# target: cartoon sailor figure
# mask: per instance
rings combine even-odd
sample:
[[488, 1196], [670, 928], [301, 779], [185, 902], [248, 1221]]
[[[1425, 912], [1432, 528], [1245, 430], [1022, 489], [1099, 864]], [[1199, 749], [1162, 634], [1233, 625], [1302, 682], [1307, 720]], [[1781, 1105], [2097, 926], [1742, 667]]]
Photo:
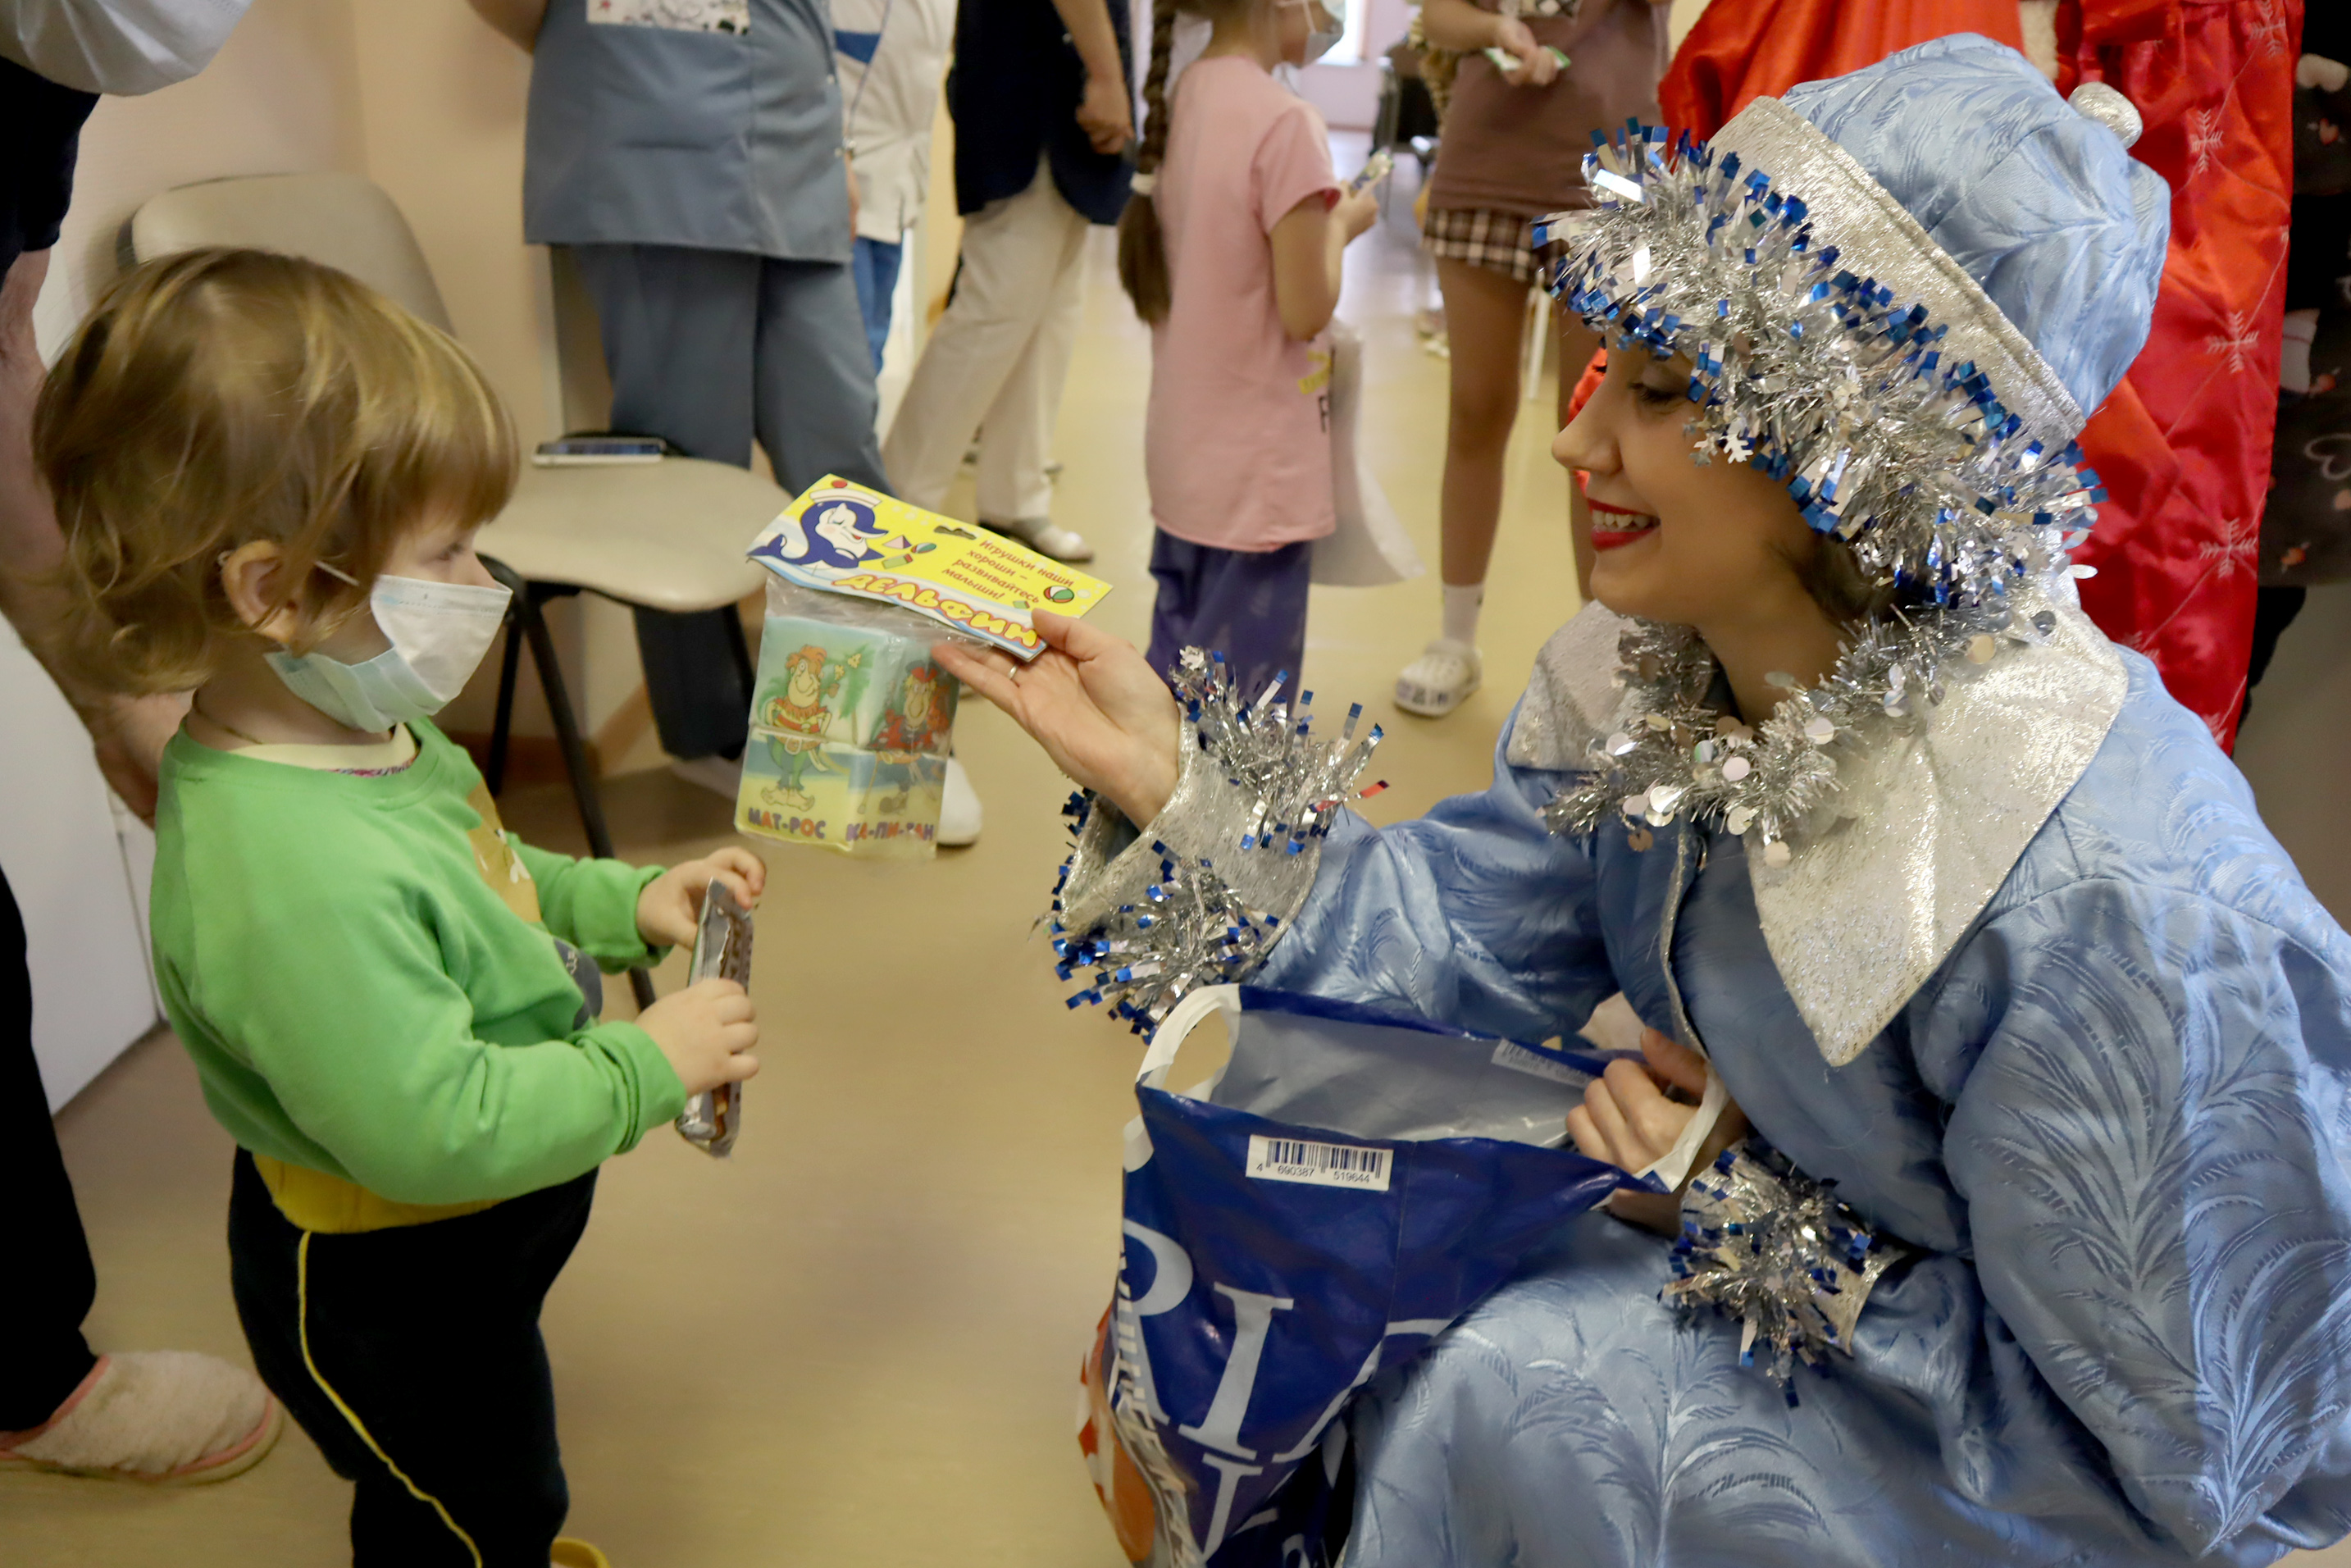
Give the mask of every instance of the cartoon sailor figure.
[[865, 653], [862, 649], [840, 661], [829, 661], [827, 649], [812, 643], [792, 653], [785, 662], [785, 677], [780, 692], [769, 697], [760, 709], [759, 726], [771, 733], [766, 742], [779, 778], [761, 791], [768, 803], [806, 811], [815, 801], [804, 787], [809, 771], [840, 771], [823, 757], [822, 746], [833, 716], [833, 705], [849, 675], [862, 669]]
[[902, 688], [872, 738], [877, 763], [898, 786], [897, 790], [876, 800], [876, 809], [888, 815], [904, 812], [923, 759], [941, 757], [946, 751], [953, 721], [953, 692], [941, 691], [941, 677], [935, 667], [925, 664], [909, 670]]

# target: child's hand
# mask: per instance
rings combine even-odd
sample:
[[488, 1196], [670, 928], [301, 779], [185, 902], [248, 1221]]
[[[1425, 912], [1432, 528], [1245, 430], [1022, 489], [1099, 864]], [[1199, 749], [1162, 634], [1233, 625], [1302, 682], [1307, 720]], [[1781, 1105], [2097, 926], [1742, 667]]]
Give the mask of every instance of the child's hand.
[[1380, 213], [1375, 185], [1360, 192], [1343, 192], [1332, 209], [1332, 220], [1350, 241], [1364, 233], [1375, 224]]
[[1034, 625], [1049, 650], [1024, 666], [998, 650], [981, 655], [964, 644], [942, 643], [933, 649], [938, 664], [1016, 720], [1071, 780], [1109, 799], [1139, 828], [1155, 819], [1175, 789], [1179, 769], [1180, 714], [1165, 685], [1133, 646], [1081, 621], [1040, 610], [1033, 613]]
[[[1669, 1151], [1686, 1128], [1707, 1085], [1705, 1059], [1655, 1030], [1644, 1030], [1641, 1041], [1646, 1067], [1619, 1059], [1588, 1087], [1584, 1104], [1568, 1113], [1566, 1126], [1580, 1153], [1634, 1173], [1642, 1170]], [[1669, 1236], [1680, 1234], [1680, 1197], [1620, 1190], [1612, 1196], [1609, 1207], [1620, 1218]], [[1729, 1104], [1692, 1165], [1693, 1172], [1705, 1169], [1722, 1150], [1744, 1138], [1749, 1128], [1742, 1112]], [[1687, 1100], [1668, 1099], [1667, 1090], [1679, 1091]]]
[[747, 910], [756, 908], [765, 883], [765, 866], [758, 857], [743, 848], [729, 846], [716, 851], [707, 857], [674, 865], [645, 887], [637, 904], [636, 921], [639, 934], [650, 946], [691, 946], [697, 936], [702, 903], [708, 887], [713, 881], [724, 883]]
[[656, 1001], [639, 1017], [637, 1023], [654, 1040], [691, 1096], [755, 1076], [759, 1064], [751, 1052], [759, 1040], [755, 1010], [742, 986], [732, 980], [714, 977]]
[[1520, 61], [1516, 68], [1499, 72], [1510, 86], [1546, 87], [1556, 78], [1560, 69], [1555, 57], [1537, 42], [1531, 29], [1516, 17], [1497, 17], [1496, 46]]

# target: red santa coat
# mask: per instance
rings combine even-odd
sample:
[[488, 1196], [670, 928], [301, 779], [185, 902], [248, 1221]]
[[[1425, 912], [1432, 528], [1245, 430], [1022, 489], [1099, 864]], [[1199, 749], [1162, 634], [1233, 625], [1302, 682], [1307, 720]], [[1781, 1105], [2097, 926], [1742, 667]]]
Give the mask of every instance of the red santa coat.
[[2071, 0], [2060, 12], [2061, 91], [2084, 79], [2105, 79], [2138, 106], [2147, 128], [2133, 154], [2163, 176], [2173, 191], [2171, 246], [2147, 347], [2080, 439], [2110, 495], [2080, 559], [2100, 572], [2081, 585], [2085, 608], [2109, 636], [2152, 657], [2174, 696], [2202, 716], [2224, 747], [2232, 745], [2244, 695], [2255, 601], [2260, 523], [2271, 476], [2292, 188], [2293, 78], [2302, 24], [2303, 0]]
[[1658, 92], [1667, 125], [1708, 138], [1754, 97], [1780, 95], [1799, 83], [1828, 78], [1860, 69], [1917, 43], [1958, 33], [1977, 33], [2022, 50], [2017, 0], [1712, 0], [1677, 50]]
[[[2088, 78], [2116, 85], [2141, 110], [2147, 131], [2133, 152], [2173, 188], [2171, 247], [2147, 347], [2081, 438], [2110, 496], [2081, 560], [2100, 571], [2082, 585], [2085, 607], [2109, 636], [2152, 657], [2174, 695], [2202, 716], [2224, 746], [2232, 744], [2250, 650], [2261, 512], [2270, 476], [2291, 192], [2292, 91], [2303, 0], [2066, 0], [2058, 17], [2062, 91]], [[2015, 0], [1714, 0], [1686, 38], [1659, 89], [1668, 124], [1708, 137], [1750, 99], [1855, 69], [1927, 38], [1969, 30], [2021, 47]]]

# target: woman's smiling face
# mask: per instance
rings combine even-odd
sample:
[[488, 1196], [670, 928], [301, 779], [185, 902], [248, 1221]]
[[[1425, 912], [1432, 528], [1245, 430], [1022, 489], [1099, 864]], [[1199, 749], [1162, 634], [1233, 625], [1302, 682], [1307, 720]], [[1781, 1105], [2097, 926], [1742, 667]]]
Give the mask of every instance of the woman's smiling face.
[[1714, 455], [1694, 463], [1693, 404], [1687, 398], [1691, 365], [1681, 355], [1661, 361], [1636, 344], [1612, 350], [1604, 380], [1587, 404], [1553, 443], [1553, 456], [1564, 466], [1587, 472], [1596, 558], [1591, 579], [1593, 598], [1621, 614], [1702, 628], [1792, 613], [1817, 615], [1796, 571], [1821, 546], [1782, 485], [1749, 465]]

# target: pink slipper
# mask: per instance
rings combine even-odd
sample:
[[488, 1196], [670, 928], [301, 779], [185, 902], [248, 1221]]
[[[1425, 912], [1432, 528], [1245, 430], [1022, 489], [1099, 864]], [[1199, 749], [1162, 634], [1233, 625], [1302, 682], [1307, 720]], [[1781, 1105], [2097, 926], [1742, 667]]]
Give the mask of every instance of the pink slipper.
[[189, 1352], [131, 1352], [103, 1357], [49, 1421], [26, 1432], [0, 1433], [0, 1470], [26, 1469], [126, 1479], [158, 1485], [192, 1485], [225, 1479], [251, 1468], [270, 1449], [283, 1428], [283, 1409], [252, 1373], [211, 1356]]

